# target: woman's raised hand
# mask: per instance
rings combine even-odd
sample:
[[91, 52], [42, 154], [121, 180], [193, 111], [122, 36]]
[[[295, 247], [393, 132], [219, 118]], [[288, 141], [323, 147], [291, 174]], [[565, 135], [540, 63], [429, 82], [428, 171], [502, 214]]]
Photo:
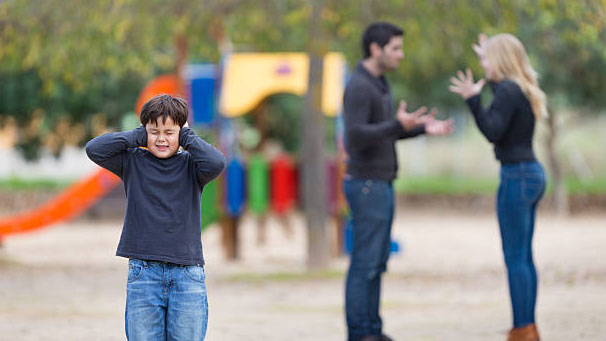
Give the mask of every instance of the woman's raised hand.
[[463, 97], [465, 100], [481, 93], [482, 89], [485, 84], [485, 80], [483, 79], [478, 80], [478, 82], [474, 82], [473, 77], [471, 70], [467, 68], [464, 74], [461, 70], [457, 72], [457, 77], [450, 77], [451, 84], [449, 87], [450, 92], [456, 93]]
[[473, 49], [480, 58], [483, 56], [485, 44], [487, 40], [487, 37], [485, 33], [481, 33], [478, 37], [478, 43], [474, 43], [472, 46]]

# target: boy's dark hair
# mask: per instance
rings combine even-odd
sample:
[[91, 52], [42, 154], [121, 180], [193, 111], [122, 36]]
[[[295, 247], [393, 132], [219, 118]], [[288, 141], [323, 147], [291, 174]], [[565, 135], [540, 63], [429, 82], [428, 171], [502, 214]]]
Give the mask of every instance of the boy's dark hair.
[[149, 122], [157, 124], [160, 117], [162, 118], [162, 122], [165, 123], [167, 118], [170, 117], [174, 123], [182, 127], [187, 122], [188, 116], [188, 103], [183, 99], [166, 94], [162, 94], [154, 97], [145, 103], [142, 108], [140, 115], [140, 120], [144, 127]]
[[370, 50], [370, 46], [372, 43], [376, 43], [382, 48], [387, 45], [392, 37], [401, 36], [405, 35], [403, 29], [393, 24], [385, 22], [376, 22], [369, 25], [365, 30], [362, 37], [362, 47], [364, 58], [365, 59], [371, 56]]

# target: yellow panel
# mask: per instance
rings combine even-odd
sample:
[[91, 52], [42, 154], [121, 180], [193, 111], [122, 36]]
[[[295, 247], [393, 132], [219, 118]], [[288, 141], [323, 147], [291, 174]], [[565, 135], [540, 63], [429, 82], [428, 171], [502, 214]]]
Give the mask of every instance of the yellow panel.
[[324, 57], [323, 72], [322, 97], [322, 110], [325, 115], [333, 117], [338, 115], [341, 111], [342, 107], [342, 100], [345, 83], [346, 61], [343, 55], [339, 53], [329, 53]]
[[307, 56], [303, 53], [238, 53], [230, 56], [226, 62], [223, 77], [220, 104], [220, 112], [227, 117], [239, 116], [251, 111], [265, 98], [276, 93], [292, 93], [300, 96], [306, 93], [309, 64]]
[[[305, 53], [236, 53], [231, 55], [225, 60], [220, 101], [220, 111], [224, 116], [233, 117], [243, 115], [251, 111], [266, 97], [279, 93], [291, 93], [302, 97], [307, 91], [309, 72], [309, 59]], [[325, 56], [323, 73], [322, 110], [327, 116], [336, 116], [340, 111], [344, 85], [345, 59], [340, 53], [330, 53]]]

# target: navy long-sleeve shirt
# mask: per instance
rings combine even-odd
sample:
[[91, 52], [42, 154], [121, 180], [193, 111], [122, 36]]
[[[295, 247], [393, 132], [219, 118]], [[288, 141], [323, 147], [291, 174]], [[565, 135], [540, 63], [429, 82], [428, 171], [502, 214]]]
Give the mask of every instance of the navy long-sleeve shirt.
[[393, 101], [389, 85], [384, 76], [376, 77], [369, 73], [360, 61], [353, 72], [344, 92], [344, 107], [345, 147], [349, 157], [347, 164], [347, 174], [353, 178], [391, 180], [395, 179], [398, 169], [395, 142], [399, 139], [413, 137], [426, 132], [424, 126], [408, 131], [394, 118]]
[[535, 125], [535, 117], [530, 103], [517, 83], [510, 80], [504, 80], [497, 83], [490, 83], [494, 94], [492, 103], [488, 108], [484, 109], [481, 104], [481, 94], [471, 97], [466, 100], [481, 133], [493, 144], [496, 158], [503, 164], [515, 163], [536, 160], [532, 144]]
[[116, 255], [124, 257], [168, 262], [185, 265], [204, 265], [201, 237], [201, 227], [200, 204], [202, 190], [206, 184], [218, 176], [225, 167], [225, 158], [219, 151], [199, 137], [187, 126], [180, 130], [179, 143], [185, 150], [165, 159], [158, 158], [139, 146], [146, 146], [147, 134], [144, 127], [141, 126], [131, 131], [108, 133], [95, 138], [88, 142], [86, 149], [87, 155], [93, 162], [119, 176], [124, 183], [127, 200], [123, 229]]

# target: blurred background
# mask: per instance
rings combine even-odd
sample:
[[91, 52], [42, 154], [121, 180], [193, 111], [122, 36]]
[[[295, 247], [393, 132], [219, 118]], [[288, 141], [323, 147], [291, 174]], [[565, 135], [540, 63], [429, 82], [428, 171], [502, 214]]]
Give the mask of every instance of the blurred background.
[[[77, 215], [64, 214], [57, 228], [19, 235], [15, 220], [59, 199], [98, 169], [86, 157], [83, 147], [90, 139], [105, 132], [132, 129], [138, 125], [137, 110], [147, 84], [163, 75], [176, 75], [182, 92], [193, 97], [195, 65], [214, 66], [210, 120], [191, 119], [197, 133], [222, 149], [233, 163], [203, 197], [205, 252], [227, 267], [216, 287], [257, 283], [290, 283], [309, 280], [309, 269], [332, 269], [318, 275], [324, 282], [305, 290], [329, 290], [324, 299], [330, 300], [332, 289], [339, 293], [347, 251], [347, 210], [339, 193], [340, 147], [340, 120], [337, 113], [322, 115], [311, 91], [276, 91], [237, 115], [223, 115], [218, 94], [229, 56], [250, 53], [303, 53], [310, 57], [308, 90], [317, 87], [318, 58], [335, 51], [343, 58], [344, 77], [361, 57], [360, 38], [365, 26], [377, 20], [393, 22], [403, 28], [405, 58], [398, 70], [388, 75], [395, 100], [405, 99], [413, 109], [422, 105], [438, 107], [440, 118], [455, 118], [456, 131], [449, 137], [413, 139], [397, 143], [400, 165], [396, 187], [401, 216], [430, 227], [430, 234], [401, 233], [393, 248], [406, 258], [410, 240], [429, 243], [440, 240], [440, 216], [446, 214], [456, 218], [482, 216], [473, 225], [495, 224], [492, 218], [499, 163], [493, 157], [491, 145], [480, 135], [462, 100], [448, 91], [449, 78], [458, 70], [470, 66], [477, 78], [483, 73], [472, 47], [479, 34], [513, 33], [524, 43], [548, 100], [550, 117], [539, 124], [534, 147], [548, 174], [548, 191], [540, 209], [562, 229], [554, 232], [560, 238], [571, 238], [567, 229], [587, 224], [595, 241], [605, 240], [606, 184], [606, 1], [598, 0], [449, 1], [445, 0], [314, 0], [217, 0], [189, 1], [129, 0], [33, 1], [1, 0], [0, 5], [0, 217], [0, 273], [18, 274], [38, 281], [35, 253], [48, 247], [46, 258], [57, 251], [50, 246], [69, 235], [85, 240], [100, 232], [107, 241], [99, 259], [112, 258], [124, 210], [124, 191], [117, 183], [88, 199], [80, 197], [73, 205], [82, 206]], [[603, 286], [604, 263], [579, 274], [575, 267], [592, 259], [606, 258], [593, 243], [571, 268], [548, 271], [558, 291], [562, 282], [588, 277]], [[17, 339], [37, 338], [27, 325], [28, 317], [53, 315], [52, 300], [46, 308], [33, 305], [14, 321], [19, 330], [0, 325]], [[502, 284], [498, 252], [494, 265], [471, 264], [469, 279], [487, 273]], [[403, 259], [397, 279], [432, 279]], [[244, 339], [230, 332], [227, 323], [210, 330], [217, 340]], [[120, 312], [121, 287], [108, 291], [118, 303], [107, 308], [108, 317]], [[561, 250], [544, 247], [546, 264], [558, 264]], [[322, 210], [308, 202], [315, 184], [320, 186]], [[462, 239], [497, 251], [498, 240]], [[460, 339], [461, 329], [441, 327], [449, 332], [431, 337]], [[51, 257], [44, 264], [72, 269], [73, 263]], [[7, 300], [19, 286], [5, 283], [0, 296]], [[302, 167], [309, 164], [326, 164], [326, 176]], [[339, 300], [327, 309], [340, 326]], [[8, 316], [21, 305], [11, 302], [0, 314]], [[438, 270], [451, 266], [441, 258], [430, 266]], [[85, 315], [75, 302], [71, 317]], [[296, 308], [272, 307], [278, 312], [300, 312]], [[326, 328], [326, 335], [342, 335], [342, 330]], [[441, 328], [419, 323], [417, 331]], [[507, 313], [504, 295], [497, 308]], [[85, 247], [78, 256], [91, 260]], [[29, 288], [43, 297], [43, 287]], [[411, 251], [413, 261], [426, 258]], [[476, 339], [493, 339], [489, 331]], [[595, 289], [592, 282], [577, 291]], [[484, 92], [484, 104], [491, 98], [488, 90]], [[91, 276], [83, 287], [99, 279]], [[390, 314], [397, 315], [400, 306], [396, 305]], [[275, 276], [284, 271], [298, 275]], [[273, 273], [259, 279], [258, 273]], [[242, 72], [240, 80], [251, 78]], [[411, 338], [428, 336], [420, 332]]]
[[[536, 145], [540, 158], [549, 168], [551, 186], [560, 182], [567, 194], [596, 194], [606, 192], [606, 159], [603, 155], [606, 102], [606, 65], [604, 1], [565, 1], [318, 1], [317, 36], [311, 36], [312, 3], [305, 1], [265, 1], [261, 2], [223, 0], [218, 1], [82, 1], [76, 6], [67, 6], [61, 1], [1, 1], [0, 6], [0, 128], [0, 153], [5, 161], [0, 166], [0, 185], [4, 192], [25, 187], [60, 187], [89, 172], [81, 148], [88, 140], [104, 131], [124, 129], [133, 121], [136, 100], [146, 83], [158, 75], [175, 72], [179, 63], [219, 63], [226, 48], [233, 52], [308, 52], [318, 41], [320, 52], [337, 51], [344, 54], [350, 69], [360, 57], [360, 35], [367, 24], [375, 20], [393, 21], [404, 28], [406, 57], [397, 71], [389, 75], [395, 99], [406, 99], [412, 107], [426, 105], [438, 107], [441, 117], [455, 117], [457, 129], [453, 137], [446, 139], [420, 139], [400, 144], [401, 175], [397, 181], [400, 193], [436, 191], [491, 192], [496, 180], [497, 164], [490, 154], [490, 146], [477, 132], [461, 100], [447, 91], [449, 76], [468, 65], [478, 75], [482, 75], [477, 58], [470, 47], [480, 33], [511, 32], [523, 41], [540, 76], [540, 84], [548, 95], [551, 117], [539, 130]], [[291, 154], [299, 155], [302, 135], [297, 123], [302, 121], [303, 97], [292, 95], [274, 95], [265, 101], [267, 137], [276, 140]], [[335, 154], [333, 124], [327, 121], [326, 154]], [[254, 137], [256, 128], [249, 118], [243, 129]]]

